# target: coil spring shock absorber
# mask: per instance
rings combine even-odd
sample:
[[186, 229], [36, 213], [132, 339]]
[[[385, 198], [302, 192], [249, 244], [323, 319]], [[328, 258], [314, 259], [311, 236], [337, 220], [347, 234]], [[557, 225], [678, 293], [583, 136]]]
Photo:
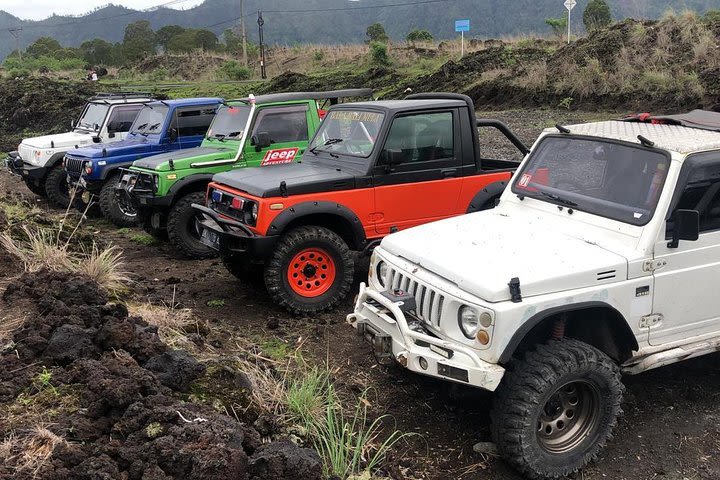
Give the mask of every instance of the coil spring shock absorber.
[[565, 336], [566, 319], [567, 321], [566, 315], [562, 315], [562, 316], [555, 320], [553, 324], [552, 333], [552, 338], [555, 340], [560, 340], [564, 338]]

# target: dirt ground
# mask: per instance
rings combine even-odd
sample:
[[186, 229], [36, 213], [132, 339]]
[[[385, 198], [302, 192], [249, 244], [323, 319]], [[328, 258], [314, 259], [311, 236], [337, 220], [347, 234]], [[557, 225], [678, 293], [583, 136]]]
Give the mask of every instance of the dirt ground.
[[[208, 337], [214, 348], [221, 349], [239, 335], [261, 345], [284, 343], [291, 347], [301, 344], [305, 357], [319, 364], [329, 361], [337, 387], [347, 395], [357, 394], [370, 386], [373, 415], [389, 414], [399, 431], [420, 433], [395, 446], [385, 470], [392, 478], [506, 480], [521, 478], [501, 460], [472, 452], [474, 443], [490, 440], [488, 413], [492, 397], [480, 391], [433, 380], [405, 372], [401, 368], [376, 366], [368, 347], [344, 321], [351, 308], [350, 298], [335, 312], [302, 319], [291, 317], [273, 304], [261, 287], [241, 284], [227, 273], [218, 260], [190, 261], [179, 258], [167, 244], [144, 245], [137, 241], [140, 230], [118, 230], [102, 220], [90, 220], [97, 240], [120, 246], [134, 281], [133, 301], [157, 303], [174, 301], [180, 306], [189, 308], [212, 327], [212, 333]], [[613, 440], [597, 462], [576, 477], [584, 479], [720, 479], [720, 357], [716, 354], [625, 379], [628, 390], [624, 406], [625, 413]], [[487, 114], [501, 119], [516, 129], [525, 142], [531, 143], [540, 131], [555, 124], [613, 117], [618, 115], [551, 110], [530, 112], [517, 110]], [[44, 208], [49, 207], [3, 170], [0, 174], [0, 193], [21, 194]], [[368, 261], [360, 259], [355, 282], [364, 281]], [[491, 140], [488, 156], [500, 146], [500, 139]], [[0, 265], [0, 277], [7, 277], [9, 271]], [[7, 278], [0, 278], [0, 287], [7, 283]]]

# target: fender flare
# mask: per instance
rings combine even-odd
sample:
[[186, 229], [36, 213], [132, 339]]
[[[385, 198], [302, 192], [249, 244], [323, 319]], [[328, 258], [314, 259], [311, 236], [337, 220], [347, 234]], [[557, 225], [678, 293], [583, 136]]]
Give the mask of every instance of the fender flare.
[[571, 312], [593, 308], [602, 308], [611, 310], [619, 316], [623, 321], [626, 330], [624, 334], [629, 334], [633, 341], [631, 346], [634, 351], [639, 348], [637, 341], [623, 314], [608, 303], [599, 301], [588, 301], [554, 307], [542, 311], [537, 313], [524, 322], [520, 327], [513, 335], [503, 350], [499, 358], [499, 363], [504, 364], [510, 361], [517, 348], [525, 337], [538, 325], [548, 318], [563, 312]]
[[174, 197], [184, 188], [189, 185], [196, 183], [203, 182], [206, 184], [211, 181], [214, 174], [199, 173], [197, 174], [193, 174], [183, 178], [174, 183], [170, 188], [166, 196], [173, 198], [171, 202], [174, 201]]
[[284, 210], [273, 220], [268, 228], [267, 235], [278, 235], [284, 232], [287, 227], [290, 223], [306, 216], [320, 214], [325, 214], [341, 218], [349, 224], [355, 245], [358, 248], [366, 242], [366, 237], [362, 222], [359, 218], [350, 208], [338, 203], [326, 201], [309, 201], [296, 204]]
[[50, 157], [50, 158], [45, 164], [45, 168], [49, 169], [54, 167], [60, 163], [61, 163], [65, 156], [67, 152], [59, 152], [54, 154]]
[[496, 205], [489, 203], [493, 200], [499, 197], [508, 185], [509, 181], [505, 180], [497, 181], [487, 185], [474, 196], [469, 205], [465, 213], [472, 213], [480, 211], [492, 209]]

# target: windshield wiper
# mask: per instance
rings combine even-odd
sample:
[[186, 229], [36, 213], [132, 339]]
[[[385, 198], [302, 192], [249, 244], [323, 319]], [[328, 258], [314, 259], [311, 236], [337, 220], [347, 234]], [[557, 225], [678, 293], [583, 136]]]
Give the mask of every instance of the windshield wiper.
[[227, 134], [227, 137], [236, 137], [240, 136], [243, 132], [244, 131], [234, 131]]
[[214, 134], [212, 138], [214, 138], [224, 143], [226, 136], [225, 134]]
[[133, 131], [136, 133], [140, 132], [141, 131], [148, 126], [148, 123], [145, 123], [140, 125]]
[[160, 123], [156, 123], [152, 125], [148, 128], [148, 131], [151, 131], [156, 129], [162, 124]]
[[[339, 158], [339, 156], [328, 151], [324, 150], [319, 150], [320, 145], [316, 145], [308, 150], [309, 151], [315, 155], [317, 155], [317, 151], [322, 151], [327, 153], [331, 155], [333, 158]], [[322, 146], [327, 146], [340, 143], [344, 141], [343, 139], [337, 138], [331, 138], [324, 142]]]
[[557, 195], [542, 191], [540, 191], [540, 194], [558, 203], [571, 207], [576, 207], [577, 203]]

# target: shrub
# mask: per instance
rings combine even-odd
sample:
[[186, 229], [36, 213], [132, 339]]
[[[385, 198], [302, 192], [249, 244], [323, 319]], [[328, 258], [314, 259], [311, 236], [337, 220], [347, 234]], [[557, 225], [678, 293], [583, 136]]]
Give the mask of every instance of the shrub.
[[568, 21], [566, 17], [562, 17], [558, 18], [546, 18], [545, 22], [552, 30], [554, 35], [561, 38], [565, 34], [567, 30], [568, 25], [567, 21]]
[[371, 65], [376, 66], [387, 66], [391, 63], [389, 58], [387, 45], [383, 43], [379, 42], [370, 42], [370, 61]]
[[420, 42], [428, 42], [433, 40], [433, 36], [430, 32], [426, 30], [415, 29], [410, 31], [406, 37], [406, 40], [411, 43]]
[[379, 42], [386, 43], [389, 39], [389, 38], [382, 24], [378, 23], [375, 23], [367, 27], [366, 34], [367, 38], [367, 42], [371, 43], [374, 42]]
[[163, 68], [159, 68], [155, 70], [150, 74], [150, 79], [154, 81], [157, 81], [164, 80], [168, 77], [169, 73], [167, 69]]
[[239, 62], [232, 60], [226, 62], [219, 70], [221, 74], [230, 80], [245, 80], [249, 79], [253, 75], [250, 69], [241, 65]]
[[591, 32], [609, 25], [612, 23], [612, 15], [608, 3], [604, 0], [590, 0], [586, 8], [583, 13], [583, 22], [588, 32]]
[[313, 55], [314, 60], [320, 62], [318, 61], [322, 61], [324, 59], [325, 55], [324, 51], [320, 50], [316, 50]]

